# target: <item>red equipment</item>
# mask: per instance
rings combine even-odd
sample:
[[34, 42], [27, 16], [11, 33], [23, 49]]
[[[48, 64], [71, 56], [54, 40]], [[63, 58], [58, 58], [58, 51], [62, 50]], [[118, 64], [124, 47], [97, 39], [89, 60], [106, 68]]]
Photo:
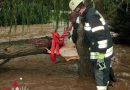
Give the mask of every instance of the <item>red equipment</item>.
[[64, 44], [64, 40], [67, 35], [67, 31], [65, 28], [64, 31], [61, 37], [59, 34], [60, 33], [54, 32], [52, 34], [52, 39], [51, 43], [52, 41], [51, 50], [50, 48], [51, 52], [50, 56], [52, 61], [55, 62], [56, 62], [56, 56], [59, 56], [60, 54], [59, 50], [61, 45], [62, 47]]

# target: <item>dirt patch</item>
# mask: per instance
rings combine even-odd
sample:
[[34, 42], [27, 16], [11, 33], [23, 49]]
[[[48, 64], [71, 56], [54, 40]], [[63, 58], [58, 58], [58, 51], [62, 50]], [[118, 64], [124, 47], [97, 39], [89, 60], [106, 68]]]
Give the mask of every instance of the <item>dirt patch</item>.
[[[79, 80], [77, 70], [77, 64], [75, 63], [68, 63], [56, 64], [52, 63], [49, 56], [48, 55], [44, 55], [40, 54], [42, 55], [38, 55], [32, 56], [22, 57], [14, 59], [2, 67], [0, 69], [0, 85], [1, 87], [6, 85], [7, 86], [8, 86], [13, 83], [13, 81], [17, 80], [18, 81], [20, 85], [24, 85], [28, 86], [30, 90], [66, 90], [81, 90], [85, 89], [85, 86], [87, 89], [87, 83], [84, 83]], [[90, 88], [90, 90], [93, 90], [94, 84], [94, 82], [89, 80], [89, 85], [93, 86], [88, 88]], [[20, 79], [21, 76], [23, 79], [24, 80], [20, 81], [19, 77]], [[88, 82], [87, 80], [86, 82]]]

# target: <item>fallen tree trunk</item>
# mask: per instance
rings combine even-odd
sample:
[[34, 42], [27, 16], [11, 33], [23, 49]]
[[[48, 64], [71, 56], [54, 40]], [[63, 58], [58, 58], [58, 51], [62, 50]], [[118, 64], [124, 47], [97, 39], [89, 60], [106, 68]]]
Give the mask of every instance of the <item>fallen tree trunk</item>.
[[[51, 45], [51, 40], [52, 40], [51, 38], [46, 36], [47, 37], [38, 38], [30, 39], [22, 40], [7, 42], [0, 43], [0, 65], [4, 64], [10, 60], [10, 59], [19, 57], [31, 55], [42, 54], [48, 54], [48, 50], [50, 49]], [[67, 43], [66, 41], [66, 44], [60, 48], [60, 51], [59, 49], [61, 57], [65, 58], [63, 60], [67, 61], [74, 60], [78, 60], [79, 58], [79, 56], [78, 56], [76, 48], [72, 45], [75, 45], [71, 42], [72, 43]]]
[[[0, 62], [0, 66], [1, 65], [9, 61], [10, 59], [24, 56], [40, 54], [48, 54], [47, 50], [44, 48], [46, 48], [50, 49], [51, 45], [51, 40], [53, 40], [49, 37], [44, 37], [40, 38], [30, 39], [14, 41], [8, 42], [0, 43], [0, 58], [2, 62]], [[84, 37], [80, 38], [79, 39], [77, 45], [76, 44], [77, 50], [74, 48], [72, 43], [71, 43], [72, 45], [68, 44], [67, 46], [67, 44], [63, 47], [60, 49], [61, 56], [65, 58], [63, 59], [66, 59], [66, 61], [75, 60], [79, 59], [79, 57], [80, 55], [79, 68], [79, 73], [80, 77], [83, 77], [90, 76], [90, 68], [91, 66], [88, 59], [89, 59], [89, 54], [87, 46], [84, 46], [82, 42], [83, 38]], [[79, 32], [80, 33], [79, 36], [83, 36], [83, 33], [81, 29]], [[78, 54], [77, 53], [78, 50]], [[79, 56], [77, 55], [79, 54]]]
[[51, 38], [49, 37], [42, 37], [44, 38], [40, 38], [30, 39], [22, 40], [7, 42], [0, 43], [0, 59], [9, 59], [23, 56], [32, 55], [39, 54], [44, 53], [42, 54], [47, 54], [47, 50], [43, 47], [50, 48], [51, 44]]

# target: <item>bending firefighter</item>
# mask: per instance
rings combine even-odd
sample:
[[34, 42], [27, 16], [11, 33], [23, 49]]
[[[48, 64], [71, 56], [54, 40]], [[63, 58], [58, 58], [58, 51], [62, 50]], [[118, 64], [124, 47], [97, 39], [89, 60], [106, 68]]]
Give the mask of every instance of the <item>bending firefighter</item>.
[[93, 65], [93, 69], [94, 75], [96, 82], [97, 86], [97, 90], [107, 90], [107, 86], [110, 80], [114, 81], [114, 77], [115, 79], [111, 66], [111, 57], [113, 53], [113, 44], [112, 39], [110, 33], [108, 29], [108, 26], [103, 17], [95, 8], [90, 8], [88, 5], [86, 8], [84, 1], [85, 0], [71, 0], [69, 4], [69, 6], [72, 11], [73, 12], [80, 16], [73, 17], [77, 20], [72, 20], [73, 29], [72, 34], [72, 39], [75, 44], [77, 40], [77, 29], [79, 25], [79, 23], [81, 20], [84, 27], [83, 30], [85, 30], [86, 38], [87, 41], [90, 47], [90, 59]]

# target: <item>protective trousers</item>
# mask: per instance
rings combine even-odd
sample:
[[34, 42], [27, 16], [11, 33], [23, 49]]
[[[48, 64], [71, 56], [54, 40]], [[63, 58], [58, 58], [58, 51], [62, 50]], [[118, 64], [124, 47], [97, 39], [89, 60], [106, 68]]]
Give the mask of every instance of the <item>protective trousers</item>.
[[106, 69], [100, 70], [99, 69], [96, 62], [91, 63], [93, 64], [93, 66], [94, 75], [96, 82], [97, 86], [107, 86], [109, 80], [110, 68], [111, 58], [105, 58], [105, 60], [104, 60], [106, 65]]

